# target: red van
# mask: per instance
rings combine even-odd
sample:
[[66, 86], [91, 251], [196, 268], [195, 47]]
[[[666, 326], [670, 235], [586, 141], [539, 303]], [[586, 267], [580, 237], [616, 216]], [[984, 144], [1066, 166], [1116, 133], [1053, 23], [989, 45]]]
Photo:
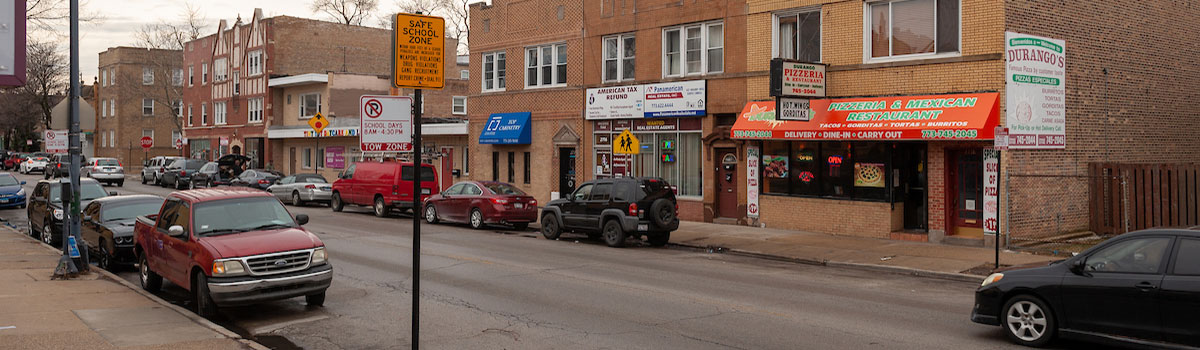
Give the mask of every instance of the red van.
[[[413, 193], [413, 164], [394, 161], [375, 162], [367, 161], [350, 164], [339, 176], [332, 186], [331, 207], [333, 211], [341, 211], [345, 205], [372, 206], [375, 215], [381, 217], [388, 215], [392, 208], [412, 209]], [[439, 192], [440, 187], [433, 165], [423, 164], [421, 168], [421, 201]]]

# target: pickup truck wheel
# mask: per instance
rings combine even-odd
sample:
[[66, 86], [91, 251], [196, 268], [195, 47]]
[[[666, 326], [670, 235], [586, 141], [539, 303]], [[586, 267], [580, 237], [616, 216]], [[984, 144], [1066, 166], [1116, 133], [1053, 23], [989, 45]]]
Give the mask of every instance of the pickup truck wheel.
[[335, 212], [342, 212], [344, 205], [341, 198], [339, 193], [335, 192], [332, 196], [330, 203], [330, 208]]
[[549, 240], [556, 240], [561, 235], [562, 231], [558, 223], [557, 218], [554, 214], [548, 213], [542, 216], [541, 223], [542, 233], [545, 238]]
[[148, 266], [147, 259], [144, 252], [139, 254], [139, 259], [138, 261], [141, 286], [144, 290], [152, 292], [157, 292], [161, 289], [162, 283], [162, 277], [151, 270]]
[[323, 291], [317, 294], [306, 295], [305, 297], [306, 305], [314, 307], [320, 307], [324, 304], [326, 297], [326, 293], [327, 292]]
[[472, 229], [483, 229], [484, 223], [481, 211], [478, 209], [472, 209], [469, 218], [469, 223]]
[[668, 243], [670, 236], [670, 232], [663, 232], [661, 233], [654, 233], [647, 235], [647, 241], [651, 246], [656, 247], [660, 247], [664, 246]]
[[373, 211], [375, 216], [380, 217], [386, 217], [390, 209], [386, 205], [382, 197], [377, 196], [374, 201]]
[[196, 299], [197, 314], [203, 317], [209, 318], [217, 315], [217, 307], [210, 296], [207, 284], [207, 276], [202, 273], [197, 273], [193, 288]]
[[616, 248], [623, 247], [627, 236], [620, 224], [617, 220], [610, 219], [603, 224], [602, 235], [606, 245]]

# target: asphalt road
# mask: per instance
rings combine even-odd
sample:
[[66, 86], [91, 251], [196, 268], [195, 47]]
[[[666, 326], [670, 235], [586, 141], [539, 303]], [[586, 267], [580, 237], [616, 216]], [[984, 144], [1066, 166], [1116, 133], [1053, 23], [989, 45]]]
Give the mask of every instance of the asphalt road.
[[[968, 320], [976, 284], [848, 269], [811, 266], [680, 249], [635, 246], [617, 250], [579, 235], [566, 235], [556, 242], [543, 239], [534, 231], [472, 230], [464, 226], [422, 225], [421, 345], [441, 349], [920, 349], [1020, 349], [1005, 340], [999, 328], [974, 324]], [[324, 308], [307, 308], [301, 298], [253, 306], [223, 309], [215, 321], [279, 349], [389, 349], [410, 347], [412, 222], [410, 217], [376, 218], [365, 208], [348, 208], [346, 213], [334, 213], [327, 207], [289, 207], [293, 214], [306, 213], [312, 218], [306, 227], [325, 241], [336, 273]], [[168, 194], [170, 190], [127, 181], [124, 187], [111, 187], [119, 193]], [[159, 295], [168, 300], [190, 306], [186, 291], [169, 285]], [[25, 210], [0, 210], [0, 217], [24, 231]], [[1060, 343], [1056, 347], [1090, 349], [1094, 344]], [[137, 283], [136, 273], [129, 267], [120, 276]], [[38, 177], [17, 175], [29, 181], [28, 192]]]

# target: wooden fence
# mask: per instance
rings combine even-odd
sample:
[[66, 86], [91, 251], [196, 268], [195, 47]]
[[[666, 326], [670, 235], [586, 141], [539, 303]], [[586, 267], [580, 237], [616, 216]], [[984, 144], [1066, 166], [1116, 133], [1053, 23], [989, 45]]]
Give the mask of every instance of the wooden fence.
[[1139, 164], [1093, 163], [1089, 165], [1089, 191], [1090, 229], [1096, 233], [1109, 235], [1155, 227], [1188, 227], [1200, 225], [1200, 164]]

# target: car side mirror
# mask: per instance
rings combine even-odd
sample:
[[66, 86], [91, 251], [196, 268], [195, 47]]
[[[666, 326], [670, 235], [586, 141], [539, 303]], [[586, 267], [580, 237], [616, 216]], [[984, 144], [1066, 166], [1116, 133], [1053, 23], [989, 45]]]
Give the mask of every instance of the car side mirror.
[[1086, 267], [1086, 259], [1080, 258], [1071, 263], [1069, 270], [1073, 273], [1077, 275], [1083, 276], [1087, 276]]
[[82, 218], [83, 221], [89, 221], [89, 223], [92, 219], [92, 216], [90, 215], [84, 215]]
[[25, 181], [21, 181], [20, 183], [21, 185], [25, 185], [28, 183]]
[[301, 225], [306, 225], [309, 221], [309, 216], [305, 214], [297, 214], [295, 218], [298, 224]]
[[182, 226], [178, 225], [174, 225], [169, 227], [168, 232], [168, 236], [173, 237], [182, 237], [184, 234], [184, 230]]

